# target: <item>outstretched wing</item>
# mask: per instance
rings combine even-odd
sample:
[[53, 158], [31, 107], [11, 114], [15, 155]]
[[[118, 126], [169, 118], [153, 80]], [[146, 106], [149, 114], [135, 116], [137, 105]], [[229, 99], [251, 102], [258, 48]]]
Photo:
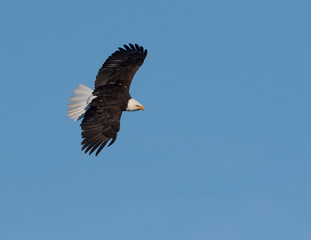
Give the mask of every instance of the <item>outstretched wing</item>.
[[147, 54], [147, 50], [145, 50], [142, 46], [130, 44], [128, 45], [130, 46], [124, 45], [124, 48], [119, 48], [119, 50], [113, 53], [105, 62], [99, 71], [95, 83], [95, 89], [102, 86], [109, 85], [122, 85], [126, 88], [129, 89], [133, 78], [138, 69], [142, 65]]
[[111, 105], [109, 106], [102, 105], [96, 98], [92, 101], [90, 109], [86, 113], [84, 119], [81, 124], [83, 141], [82, 142], [82, 152], [84, 149], [86, 154], [88, 151], [91, 155], [97, 148], [96, 157], [111, 138], [112, 140], [108, 146], [112, 145], [115, 141], [117, 137], [117, 133], [120, 128], [120, 119], [123, 111]]

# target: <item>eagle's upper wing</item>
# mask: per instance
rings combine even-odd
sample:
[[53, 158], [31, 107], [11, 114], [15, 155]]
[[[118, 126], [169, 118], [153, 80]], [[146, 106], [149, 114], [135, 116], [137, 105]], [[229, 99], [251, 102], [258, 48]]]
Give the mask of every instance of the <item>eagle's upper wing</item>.
[[130, 44], [128, 45], [130, 46], [124, 45], [124, 49], [120, 48], [109, 57], [105, 62], [99, 71], [95, 83], [95, 89], [102, 86], [107, 85], [122, 85], [129, 89], [132, 80], [135, 74], [141, 65], [142, 65], [147, 54], [147, 50], [145, 50], [142, 46]]
[[120, 119], [122, 114], [122, 110], [110, 105], [110, 106], [101, 105], [103, 104], [95, 98], [92, 103], [90, 109], [88, 109], [81, 124], [83, 141], [82, 142], [82, 150], [86, 149], [85, 150], [85, 154], [89, 151], [89, 154], [93, 153], [97, 148], [96, 157], [111, 138], [112, 140], [108, 146], [114, 143], [117, 137], [117, 133], [120, 128]]

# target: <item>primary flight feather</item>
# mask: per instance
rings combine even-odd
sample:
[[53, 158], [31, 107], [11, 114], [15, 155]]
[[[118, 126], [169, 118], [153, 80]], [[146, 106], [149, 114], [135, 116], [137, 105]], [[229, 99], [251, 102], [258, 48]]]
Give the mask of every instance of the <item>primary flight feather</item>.
[[69, 99], [72, 103], [69, 104], [67, 115], [75, 121], [83, 119], [81, 124], [82, 134], [82, 150], [91, 154], [96, 150], [96, 157], [107, 143], [111, 140], [108, 146], [112, 145], [115, 141], [120, 127], [120, 119], [123, 111], [131, 111], [144, 110], [144, 106], [130, 96], [129, 91], [132, 80], [137, 71], [143, 63], [148, 51], [137, 44], [129, 44], [129, 46], [126, 45], [115, 52], [108, 58], [100, 69], [96, 78], [94, 91], [83, 84], [79, 84], [78, 88], [74, 90], [75, 95]]

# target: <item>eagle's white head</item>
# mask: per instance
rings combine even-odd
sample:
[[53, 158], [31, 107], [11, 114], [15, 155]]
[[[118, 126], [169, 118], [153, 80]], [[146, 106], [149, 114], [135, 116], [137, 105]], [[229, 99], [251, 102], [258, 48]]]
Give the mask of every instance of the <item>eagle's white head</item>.
[[144, 106], [141, 104], [136, 100], [132, 98], [130, 100], [129, 98], [128, 104], [126, 110], [127, 111], [133, 111], [144, 110]]

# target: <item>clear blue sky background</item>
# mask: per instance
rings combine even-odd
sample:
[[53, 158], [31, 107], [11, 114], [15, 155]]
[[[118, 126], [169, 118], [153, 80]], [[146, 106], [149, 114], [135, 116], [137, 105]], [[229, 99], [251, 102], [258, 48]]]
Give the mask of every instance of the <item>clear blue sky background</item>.
[[[216, 240], [311, 239], [311, 175], [311, 93], [311, 30], [310, 1], [228, 1], [140, 1], [0, 1], [1, 120], [0, 189], [0, 239], [7, 240], [103, 240], [166, 240], [211, 239]], [[146, 112], [124, 113], [117, 142], [97, 157], [86, 155], [80, 151], [80, 126], [66, 116], [68, 100], [79, 83], [93, 87], [95, 76], [106, 58], [120, 46], [128, 42], [139, 43], [148, 49], [149, 53], [143, 66], [136, 75], [131, 88], [131, 95], [145, 105]]]

